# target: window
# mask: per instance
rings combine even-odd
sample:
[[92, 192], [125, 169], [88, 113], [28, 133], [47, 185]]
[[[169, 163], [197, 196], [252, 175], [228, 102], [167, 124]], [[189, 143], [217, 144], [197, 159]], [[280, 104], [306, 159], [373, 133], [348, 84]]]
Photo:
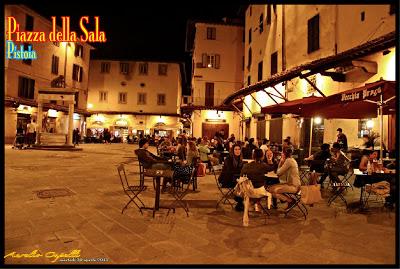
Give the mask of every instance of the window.
[[250, 69], [252, 61], [252, 52], [251, 48], [249, 48], [248, 55], [248, 67], [247, 65], [248, 69]]
[[74, 52], [75, 57], [79, 57], [83, 58], [83, 46], [78, 44], [75, 44], [75, 54]]
[[27, 14], [26, 13], [25, 29], [27, 31], [33, 31], [34, 21], [34, 20], [33, 16], [31, 16]]
[[146, 93], [138, 93], [138, 103], [136, 104], [141, 105], [146, 105]]
[[214, 27], [207, 27], [207, 39], [210, 40], [215, 40], [216, 38], [216, 28]]
[[104, 91], [100, 91], [99, 94], [99, 102], [107, 102], [108, 100], [108, 92]]
[[276, 4], [271, 5], [273, 6], [273, 11], [276, 16]]
[[205, 106], [211, 107], [214, 106], [214, 83], [205, 82]]
[[365, 12], [363, 12], [365, 11], [361, 12], [361, 21], [364, 21], [365, 19]]
[[277, 73], [278, 71], [278, 52], [274, 52], [271, 56], [271, 76]]
[[[23, 44], [24, 50], [33, 50], [33, 46], [31, 44], [25, 43]], [[32, 59], [25, 59], [21, 61], [24, 62], [22, 63], [29, 65], [33, 64], [32, 63]]]
[[102, 62], [101, 65], [101, 73], [110, 73], [110, 63], [108, 62]]
[[263, 31], [263, 12], [260, 16], [259, 21], [259, 33], [261, 34]]
[[218, 54], [208, 54], [204, 53], [202, 56], [202, 66], [205, 67], [210, 68], [214, 68], [219, 69], [220, 67], [220, 55]]
[[248, 86], [251, 85], [251, 76], [249, 75], [247, 79], [247, 82]]
[[269, 25], [271, 24], [271, 6], [269, 5], [267, 5], [267, 13], [266, 24]]
[[34, 99], [35, 80], [28, 78], [20, 76], [19, 75], [18, 93], [18, 97], [30, 99]]
[[250, 44], [252, 40], [252, 29], [250, 28], [248, 33], [248, 37], [249, 43]]
[[130, 70], [129, 69], [129, 63], [120, 63], [120, 73], [124, 74], [128, 74]]
[[127, 102], [127, 93], [125, 92], [119, 92], [119, 96], [118, 101], [119, 104], [126, 104]]
[[157, 104], [160, 105], [165, 105], [166, 103], [165, 96], [166, 98], [165, 94], [158, 94], [157, 97]]
[[168, 65], [166, 64], [159, 64], [158, 67], [158, 74], [161, 75], [166, 76], [167, 74]]
[[148, 63], [139, 63], [139, 74], [143, 75], [147, 75], [148, 73]]
[[75, 81], [82, 82], [83, 78], [83, 68], [81, 66], [74, 64], [73, 65], [72, 79]]
[[308, 53], [310, 53], [319, 49], [319, 14], [308, 20]]
[[57, 75], [58, 75], [59, 59], [59, 57], [54, 55], [52, 56], [52, 60], [51, 73]]
[[362, 138], [364, 134], [370, 135], [372, 130], [372, 128], [367, 125], [368, 121], [373, 121], [370, 119], [359, 119], [358, 122], [358, 138]]
[[259, 61], [258, 68], [258, 81], [261, 81], [262, 80], [263, 68], [263, 61], [261, 61], [260, 63]]
[[394, 4], [390, 4], [390, 8], [389, 13], [391, 15], [395, 14], [396, 9], [396, 5]]
[[243, 55], [242, 60], [242, 70], [244, 70], [245, 64], [245, 58]]

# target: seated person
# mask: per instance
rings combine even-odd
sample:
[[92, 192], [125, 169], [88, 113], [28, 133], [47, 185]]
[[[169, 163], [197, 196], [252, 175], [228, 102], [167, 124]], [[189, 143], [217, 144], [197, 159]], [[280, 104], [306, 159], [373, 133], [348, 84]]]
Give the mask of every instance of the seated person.
[[225, 159], [223, 167], [220, 175], [218, 179], [219, 183], [221, 184], [223, 188], [231, 188], [235, 187], [236, 183], [236, 179], [238, 179], [240, 175], [241, 170], [243, 166], [243, 160], [241, 151], [241, 147], [238, 145], [234, 145], [231, 150], [229, 156]]
[[194, 164], [193, 161], [194, 159], [198, 159], [199, 157], [199, 152], [195, 144], [195, 142], [191, 141], [189, 141], [188, 144], [187, 161], [187, 165], [189, 165], [189, 166]]
[[340, 175], [345, 175], [348, 171], [348, 165], [350, 161], [341, 150], [341, 147], [339, 143], [335, 142], [332, 147], [331, 151], [332, 155], [331, 159], [327, 160], [326, 172], [327, 172], [331, 181], [334, 182], [341, 183], [341, 182], [338, 177]]
[[[149, 141], [145, 138], [143, 138], [139, 140], [139, 149], [135, 149], [135, 153], [138, 157], [139, 162], [142, 163], [144, 168], [147, 169], [172, 170], [172, 163], [171, 163], [164, 159], [155, 155], [148, 151], [149, 143]], [[167, 181], [164, 177], [163, 184], [163, 189], [165, 189], [168, 179]]]
[[211, 170], [211, 163], [209, 159], [208, 154], [210, 154], [210, 150], [207, 143], [206, 139], [203, 138], [201, 141], [200, 146], [199, 144], [198, 149], [200, 157], [200, 161], [204, 163], [207, 163], [209, 167], [210, 172]]
[[368, 162], [369, 160], [371, 165], [372, 165], [374, 160], [376, 160], [378, 156], [378, 152], [377, 151], [369, 150], [364, 150], [363, 153], [363, 155], [360, 162], [359, 169], [361, 171], [366, 171], [367, 169]]
[[[274, 169], [273, 165], [268, 164], [263, 161], [264, 157], [263, 152], [261, 149], [256, 148], [253, 152], [253, 162], [248, 163], [244, 164], [244, 165], [241, 171], [240, 176], [246, 175], [248, 179], [252, 182], [254, 188], [259, 188], [265, 186], [265, 178], [266, 180], [265, 174], [266, 174]], [[244, 209], [243, 202], [243, 197], [236, 197], [235, 199], [238, 203], [236, 206], [236, 210], [240, 211]]]
[[[267, 149], [266, 151], [265, 158], [265, 163], [274, 169], [272, 170], [276, 172], [278, 168], [278, 162], [274, 156], [273, 152], [271, 150]], [[268, 182], [265, 184], [270, 185], [279, 183], [278, 180], [274, 180], [269, 182]]]
[[364, 134], [363, 137], [364, 144], [363, 145], [366, 150], [373, 150], [374, 148], [374, 144], [373, 140], [368, 134]]
[[327, 160], [327, 159], [331, 158], [330, 147], [330, 145], [326, 143], [323, 143], [320, 148], [321, 150], [315, 153], [307, 158], [305, 158], [306, 161], [310, 161], [310, 171], [314, 171], [322, 174], [319, 184], [321, 184], [321, 189], [323, 186], [322, 182], [323, 183], [328, 175], [328, 174], [325, 170], [325, 164]]
[[183, 161], [186, 160], [187, 150], [187, 140], [184, 138], [179, 138], [178, 141], [178, 145], [176, 151], [177, 157], [178, 155], [179, 160]]
[[289, 197], [281, 193], [297, 193], [300, 188], [301, 183], [299, 174], [298, 165], [296, 161], [292, 156], [292, 149], [289, 147], [285, 149], [285, 152], [282, 152], [282, 156], [278, 166], [277, 174], [281, 181], [286, 182], [273, 185], [268, 188], [268, 191], [272, 193], [272, 196], [285, 202], [288, 202], [287, 209], [291, 207], [295, 201]]

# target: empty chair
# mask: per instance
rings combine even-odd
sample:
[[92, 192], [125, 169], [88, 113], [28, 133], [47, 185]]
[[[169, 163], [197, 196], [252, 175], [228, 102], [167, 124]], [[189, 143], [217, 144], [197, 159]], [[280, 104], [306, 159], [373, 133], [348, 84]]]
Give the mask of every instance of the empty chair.
[[217, 209], [220, 203], [226, 204], [227, 202], [232, 208], [233, 210], [234, 206], [234, 203], [231, 201], [233, 198], [234, 187], [230, 188], [231, 187], [223, 187], [219, 181], [218, 182], [218, 178], [222, 171], [223, 165], [216, 165], [212, 167], [212, 169], [215, 179], [216, 184], [219, 191], [222, 196], [217, 202], [216, 207]]
[[139, 197], [138, 195], [148, 187], [138, 184], [140, 185], [130, 185], [127, 178], [124, 166], [123, 164], [120, 164], [117, 168], [122, 187], [125, 194], [129, 197], [129, 201], [128, 202], [123, 208], [121, 214], [123, 214], [124, 210], [133, 202], [137, 207], [142, 215], [143, 215], [142, 208], [146, 207], [145, 206], [143, 202]]

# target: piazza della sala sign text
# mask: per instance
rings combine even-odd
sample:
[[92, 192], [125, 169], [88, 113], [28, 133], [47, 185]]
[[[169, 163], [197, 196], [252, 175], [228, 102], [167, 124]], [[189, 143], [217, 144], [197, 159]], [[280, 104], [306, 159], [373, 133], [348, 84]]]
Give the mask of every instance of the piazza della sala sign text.
[[368, 90], [366, 89], [361, 91], [350, 93], [352, 94], [347, 94], [343, 93], [341, 96], [341, 101], [344, 102], [355, 101], [368, 99], [366, 98], [371, 97], [375, 97], [383, 92], [380, 86], [379, 88], [375, 89]]
[[[83, 34], [78, 37], [76, 32], [70, 30], [70, 16], [62, 16], [61, 19], [62, 24], [61, 31], [57, 30], [55, 15], [51, 17], [52, 25], [52, 31], [48, 32], [40, 31], [20, 31], [20, 25], [14, 16], [8, 16], [6, 20], [7, 21], [6, 42], [6, 59], [25, 60], [34, 60], [38, 58], [37, 52], [33, 48], [32, 43], [49, 42], [106, 42], [107, 40], [105, 32], [100, 30], [99, 26], [100, 20], [99, 16], [94, 16], [94, 31], [89, 31], [87, 28], [90, 22], [89, 16], [84, 16], [80, 18], [79, 25]], [[26, 45], [18, 45], [13, 42], [22, 42]]]

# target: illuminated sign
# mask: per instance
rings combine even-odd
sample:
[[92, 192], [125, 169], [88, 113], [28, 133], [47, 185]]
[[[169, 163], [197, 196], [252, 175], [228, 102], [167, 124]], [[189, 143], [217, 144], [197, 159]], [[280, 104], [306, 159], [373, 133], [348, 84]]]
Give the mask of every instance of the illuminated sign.
[[121, 118], [121, 119], [116, 120], [114, 124], [118, 126], [127, 126], [128, 124], [127, 120]]

